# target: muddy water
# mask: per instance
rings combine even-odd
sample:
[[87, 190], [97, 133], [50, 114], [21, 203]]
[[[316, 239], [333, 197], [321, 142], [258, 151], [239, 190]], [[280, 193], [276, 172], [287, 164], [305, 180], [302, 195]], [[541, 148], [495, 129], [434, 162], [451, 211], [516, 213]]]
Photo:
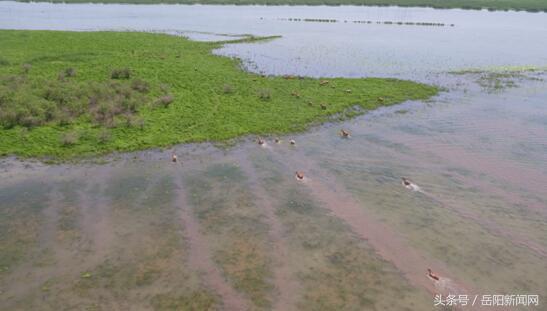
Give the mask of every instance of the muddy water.
[[[249, 140], [227, 150], [205, 145], [180, 146], [164, 152], [150, 151], [107, 158], [109, 164], [86, 164], [53, 166], [7, 158], [1, 160], [0, 201], [2, 239], [0, 261], [0, 309], [55, 309], [67, 305], [77, 308], [121, 309], [130, 308], [157, 309], [187, 308], [236, 310], [243, 309], [392, 309], [433, 310], [433, 294], [528, 294], [547, 295], [547, 196], [543, 185], [547, 184], [547, 115], [545, 111], [547, 84], [540, 79], [518, 81], [519, 87], [487, 92], [475, 83], [475, 76], [446, 76], [442, 79], [451, 90], [429, 103], [409, 103], [378, 110], [350, 121], [316, 128], [305, 134], [283, 137], [279, 145], [269, 138], [266, 149]], [[421, 188], [412, 192], [401, 185], [400, 177], [408, 177]], [[337, 131], [342, 127], [352, 132], [349, 140], [340, 138]], [[435, 282], [425, 275], [429, 267], [442, 277]], [[304, 181], [297, 181], [293, 174], [298, 169], [305, 173]], [[179, 163], [170, 162], [171, 151], [178, 153]], [[294, 147], [287, 143], [292, 137], [297, 141]]]
[[219, 295], [222, 301], [222, 307], [226, 310], [239, 310], [248, 309], [249, 307], [241, 294], [234, 290], [224, 279], [220, 270], [214, 263], [211, 257], [211, 251], [208, 246], [207, 242], [200, 231], [200, 226], [192, 212], [189, 203], [186, 193], [180, 176], [184, 171], [179, 167], [175, 166], [173, 178], [177, 187], [177, 197], [175, 202], [180, 210], [181, 218], [185, 228], [185, 237], [188, 241], [189, 253], [188, 265], [202, 274], [204, 284], [209, 287]]

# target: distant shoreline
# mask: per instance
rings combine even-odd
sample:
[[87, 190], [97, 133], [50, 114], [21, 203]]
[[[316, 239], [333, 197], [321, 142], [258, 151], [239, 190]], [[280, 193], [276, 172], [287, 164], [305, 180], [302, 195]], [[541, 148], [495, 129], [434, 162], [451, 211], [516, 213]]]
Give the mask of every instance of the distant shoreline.
[[458, 9], [475, 10], [508, 11], [547, 12], [547, 1], [539, 0], [499, 0], [495, 2], [484, 0], [447, 0], [443, 1], [431, 0], [42, 0], [44, 1], [14, 0], [18, 2], [33, 2], [64, 3], [68, 4], [75, 3], [127, 4], [185, 4], [190, 5], [194, 4], [213, 5], [267, 5], [271, 6], [286, 5], [301, 5], [318, 6], [322, 5], [331, 6], [351, 5], [360, 6], [387, 6], [410, 7], [424, 7], [438, 9]]

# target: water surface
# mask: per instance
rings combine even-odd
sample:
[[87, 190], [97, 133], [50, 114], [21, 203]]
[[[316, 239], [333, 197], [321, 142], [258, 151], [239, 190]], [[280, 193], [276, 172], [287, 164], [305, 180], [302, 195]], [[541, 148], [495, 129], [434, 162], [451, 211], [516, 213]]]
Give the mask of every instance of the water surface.
[[[423, 79], [432, 73], [471, 68], [484, 68], [514, 66], [547, 66], [547, 13], [470, 11], [457, 9], [443, 10], [418, 8], [343, 6], [336, 7], [274, 6], [146, 5], [129, 5], [20, 3], [1, 1], [0, 6], [0, 28], [19, 29], [82, 30], [105, 30], [172, 31], [199, 32], [194, 35], [197, 39], [203, 38], [203, 32], [228, 34], [281, 35], [281, 39], [261, 44], [233, 45], [223, 49], [218, 53], [241, 57], [246, 61], [248, 69], [269, 74], [289, 74], [319, 76], [343, 76], [347, 77], [382, 76]], [[444, 27], [428, 26], [375, 24], [384, 21], [443, 23]], [[305, 22], [290, 22], [287, 18], [316, 19], [335, 19], [337, 23]], [[353, 21], [372, 21], [372, 24], [353, 23]]]

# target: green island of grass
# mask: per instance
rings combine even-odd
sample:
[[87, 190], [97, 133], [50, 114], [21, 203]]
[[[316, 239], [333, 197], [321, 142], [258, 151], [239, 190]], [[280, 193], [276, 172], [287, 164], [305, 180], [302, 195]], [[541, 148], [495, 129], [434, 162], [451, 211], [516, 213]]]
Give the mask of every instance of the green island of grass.
[[[246, 5], [352, 5], [377, 6], [426, 7], [449, 9], [455, 8], [481, 10], [479, 9], [498, 10], [509, 10], [538, 12], [542, 11], [547, 13], [547, 1], [543, 0], [39, 0], [36, 2], [73, 3], [121, 3], [144, 4], [158, 4], [162, 3], [169, 4], [223, 4]], [[23, 2], [31, 2], [31, 0], [17, 0]]]
[[[79, 156], [92, 156], [117, 151], [132, 151], [184, 143], [211, 141], [220, 142], [247, 135], [274, 135], [302, 131], [315, 124], [333, 120], [342, 120], [381, 106], [396, 104], [408, 100], [424, 100], [439, 93], [436, 87], [408, 81], [373, 78], [351, 79], [340, 78], [318, 79], [288, 76], [263, 76], [243, 71], [240, 60], [214, 55], [210, 52], [227, 42], [197, 42], [170, 35], [129, 32], [78, 32], [1, 30], [0, 35], [0, 148], [0, 155], [11, 155], [49, 159], [69, 159]], [[250, 37], [229, 42], [247, 42], [258, 41], [265, 38]]]

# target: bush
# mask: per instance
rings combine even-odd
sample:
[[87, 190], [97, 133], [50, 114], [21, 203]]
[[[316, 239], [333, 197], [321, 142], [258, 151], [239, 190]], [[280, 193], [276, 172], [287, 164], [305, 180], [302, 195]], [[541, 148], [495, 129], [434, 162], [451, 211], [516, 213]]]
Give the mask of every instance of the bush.
[[99, 123], [104, 125], [112, 123], [115, 115], [115, 108], [113, 103], [109, 101], [103, 101], [97, 105], [96, 109], [94, 109], [92, 116], [95, 121]]
[[74, 132], [69, 132], [62, 135], [61, 140], [61, 144], [64, 146], [70, 146], [74, 145], [79, 142], [79, 137], [78, 133], [73, 131]]
[[148, 82], [145, 81], [141, 79], [134, 79], [132, 82], [131, 87], [132, 89], [141, 93], [148, 93], [150, 88]]
[[157, 101], [157, 105], [164, 106], [162, 107], [167, 107], [174, 101], [174, 97], [171, 95], [162, 95]]
[[15, 111], [11, 110], [0, 110], [0, 124], [3, 128], [7, 129], [15, 127], [17, 124], [17, 115]]
[[134, 116], [130, 116], [127, 118], [128, 122], [128, 126], [131, 127], [138, 128], [142, 130], [144, 128], [145, 122], [143, 118], [142, 117]]
[[114, 69], [111, 73], [111, 78], [114, 79], [129, 79], [131, 75], [131, 70], [128, 68], [122, 68], [120, 69]]
[[64, 73], [66, 77], [74, 77], [76, 74], [76, 70], [73, 68], [68, 68], [64, 70]]
[[57, 112], [55, 117], [54, 120], [61, 126], [65, 126], [70, 124], [73, 123], [74, 119], [69, 113], [61, 111], [62, 112]]
[[41, 125], [42, 124], [43, 124], [42, 120], [37, 116], [29, 115], [24, 115], [19, 118], [18, 123], [19, 124], [25, 127], [29, 128]]
[[[0, 127], [11, 128], [18, 125], [30, 128], [51, 123], [63, 126], [71, 123], [83, 116], [89, 116], [91, 122], [108, 127], [115, 127], [119, 125], [128, 125], [141, 128], [144, 126], [144, 121], [134, 118], [127, 120], [138, 112], [140, 108], [152, 102], [145, 94], [150, 90], [149, 83], [138, 78], [132, 81], [80, 82], [70, 79], [64, 79], [69, 75], [75, 75], [74, 71], [69, 69], [60, 72], [60, 80], [30, 79], [24, 75], [0, 76]], [[174, 101], [173, 95], [165, 94], [155, 101], [158, 107], [166, 107]]]
[[74, 68], [67, 68], [59, 73], [58, 78], [59, 81], [65, 81], [66, 78], [74, 77], [76, 74], [76, 72]]

